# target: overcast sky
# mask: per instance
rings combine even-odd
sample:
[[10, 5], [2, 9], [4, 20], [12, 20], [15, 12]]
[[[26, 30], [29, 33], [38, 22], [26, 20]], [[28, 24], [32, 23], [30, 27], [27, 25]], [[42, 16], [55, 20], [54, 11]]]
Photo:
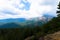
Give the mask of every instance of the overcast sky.
[[28, 19], [37, 17], [41, 17], [45, 14], [49, 14], [50, 15], [56, 16], [57, 5], [60, 0], [0, 0], [0, 19], [4, 19], [13, 18], [24, 18]]

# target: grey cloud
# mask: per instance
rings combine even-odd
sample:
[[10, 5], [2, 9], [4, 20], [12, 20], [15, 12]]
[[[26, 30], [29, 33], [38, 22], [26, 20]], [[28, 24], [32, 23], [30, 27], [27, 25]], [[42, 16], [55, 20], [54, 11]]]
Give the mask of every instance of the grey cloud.
[[18, 14], [13, 12], [13, 11], [5, 9], [5, 10], [0, 11], [5, 14], [17, 15]]

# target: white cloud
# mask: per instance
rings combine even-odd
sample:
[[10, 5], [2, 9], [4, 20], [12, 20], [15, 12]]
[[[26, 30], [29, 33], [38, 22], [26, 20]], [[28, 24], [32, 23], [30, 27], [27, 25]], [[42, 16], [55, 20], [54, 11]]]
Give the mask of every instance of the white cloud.
[[[43, 3], [46, 2], [46, 0], [27, 0], [26, 2], [25, 0], [22, 1], [25, 1], [26, 3], [27, 1], [29, 1], [29, 3], [31, 3], [31, 5], [30, 5], [30, 10], [26, 11], [25, 9], [24, 10], [21, 10], [21, 9], [17, 8], [17, 6], [21, 8], [24, 7], [24, 4], [20, 4], [21, 3], [21, 0], [0, 0], [0, 19], [7, 19], [7, 18], [26, 18], [26, 19], [29, 19], [29, 18], [40, 17], [45, 13], [51, 12], [54, 11], [54, 14], [56, 9], [55, 5], [56, 6], [55, 4], [57, 4], [58, 1], [56, 0], [55, 1], [57, 1], [57, 2], [54, 2], [54, 6], [52, 4], [51, 5], [49, 4], [49, 5], [42, 5]], [[7, 14], [7, 13], [3, 12], [9, 10], [10, 13]], [[52, 0], [49, 0], [49, 1], [52, 1]], [[15, 14], [15, 15], [12, 15], [12, 14]], [[47, 1], [48, 2], [48, 0]], [[11, 14], [10, 14], [11, 13]]]

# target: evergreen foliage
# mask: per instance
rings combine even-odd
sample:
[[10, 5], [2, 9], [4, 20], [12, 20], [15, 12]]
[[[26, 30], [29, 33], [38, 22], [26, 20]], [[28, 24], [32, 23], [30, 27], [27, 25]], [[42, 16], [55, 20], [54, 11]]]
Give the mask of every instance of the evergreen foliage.
[[59, 1], [58, 7], [58, 11], [57, 12], [59, 17], [60, 15], [60, 3]]

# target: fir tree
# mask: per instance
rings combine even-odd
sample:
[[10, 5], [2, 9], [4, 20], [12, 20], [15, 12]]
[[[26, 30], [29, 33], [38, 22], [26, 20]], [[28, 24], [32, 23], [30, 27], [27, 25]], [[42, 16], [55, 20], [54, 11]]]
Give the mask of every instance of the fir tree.
[[60, 3], [59, 1], [58, 7], [58, 11], [57, 12], [59, 17], [60, 15]]

